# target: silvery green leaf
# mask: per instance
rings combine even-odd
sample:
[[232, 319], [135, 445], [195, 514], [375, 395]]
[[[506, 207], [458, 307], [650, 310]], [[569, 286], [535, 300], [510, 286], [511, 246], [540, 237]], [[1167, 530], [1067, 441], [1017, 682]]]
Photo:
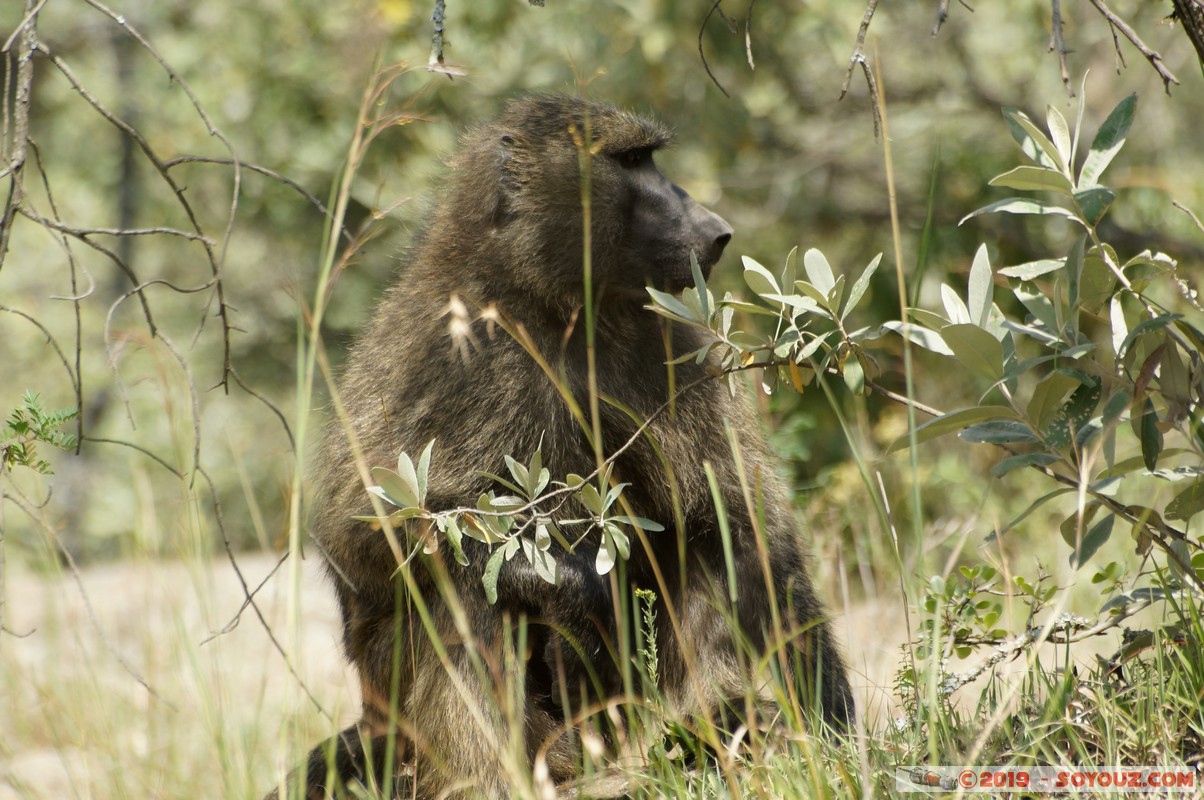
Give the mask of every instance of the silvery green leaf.
[[811, 248], [804, 253], [804, 269], [811, 284], [826, 298], [835, 286], [836, 280], [831, 267], [823, 253], [817, 249]]
[[1135, 93], [1125, 98], [1115, 107], [1097, 133], [1080, 172], [1079, 185], [1084, 188], [1096, 186], [1100, 175], [1113, 159], [1124, 143], [1135, 113], [1137, 98]]
[[412, 482], [406, 480], [399, 474], [382, 467], [375, 467], [370, 470], [373, 479], [377, 481], [377, 487], [369, 487], [369, 491], [378, 490], [374, 493], [391, 503], [402, 508], [419, 506], [416, 488], [416, 476]]
[[773, 294], [778, 295], [782, 294], [775, 278], [769, 270], [750, 257], [742, 257], [745, 281], [754, 292], [759, 295]]

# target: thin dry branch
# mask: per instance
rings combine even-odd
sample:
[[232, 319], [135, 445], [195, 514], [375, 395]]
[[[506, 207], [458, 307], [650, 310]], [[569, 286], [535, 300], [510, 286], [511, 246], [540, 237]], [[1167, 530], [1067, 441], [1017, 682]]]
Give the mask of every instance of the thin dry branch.
[[841, 91], [838, 99], [843, 100], [849, 89], [855, 67], [859, 65], [865, 78], [870, 95], [874, 127], [875, 140], [880, 140], [882, 135], [882, 129], [881, 106], [878, 83], [869, 65], [863, 49], [867, 33], [879, 0], [869, 0], [860, 26]]
[[1064, 85], [1069, 97], [1074, 98], [1076, 94], [1071, 83], [1066, 57], [1069, 51], [1066, 46], [1063, 35], [1063, 21], [1061, 11], [1061, 0], [1051, 0], [1051, 33], [1049, 43], [1049, 52], [1056, 52], [1058, 57], [1061, 76]]
[[[1126, 21], [1112, 11], [1103, 0], [1091, 0], [1092, 5], [1104, 16], [1114, 31], [1118, 31], [1126, 37], [1133, 45], [1147, 60], [1163, 80], [1165, 91], [1169, 94], [1171, 85], [1180, 83], [1177, 77], [1166, 67], [1160, 54], [1148, 47], [1140, 37]], [[1117, 56], [1123, 58], [1117, 45]]]
[[868, 0], [864, 15], [856, 37], [854, 50], [851, 56], [845, 79], [842, 85], [839, 99], [843, 99], [848, 91], [856, 65], [862, 64], [864, 69], [865, 58], [863, 49], [867, 33], [879, 0]]
[[[703, 37], [708, 23], [712, 15], [717, 11], [722, 0], [714, 0], [710, 8], [704, 18], [698, 32], [698, 49], [705, 71], [712, 81], [725, 97], [730, 97], [730, 95], [713, 73], [705, 54], [703, 44]], [[726, 21], [726, 18], [720, 10], [720, 17]]]
[[[246, 162], [233, 158], [222, 158], [192, 155], [184, 155], [163, 162], [167, 170], [179, 165], [193, 163], [232, 166], [263, 175], [291, 189], [302, 196], [324, 217], [329, 217], [330, 213], [325, 204], [319, 199], [295, 181], [280, 173], [263, 166]], [[344, 225], [340, 233], [349, 244], [353, 239], [353, 235]]]
[[[229, 158], [184, 155], [168, 159], [158, 153], [134, 123], [106, 107], [60, 55], [36, 38], [36, 24], [45, 0], [27, 0], [24, 19], [4, 45], [6, 64], [0, 123], [0, 174], [9, 184], [0, 219], [0, 268], [4, 262], [14, 219], [28, 220], [44, 230], [64, 253], [71, 290], [51, 297], [72, 302], [75, 307], [74, 362], [45, 325], [24, 310], [0, 305], [0, 310], [27, 320], [45, 335], [61, 362], [81, 410], [87, 400], [81, 379], [84, 348], [80, 323], [80, 304], [92, 296], [97, 283], [75, 254], [77, 241], [103, 256], [128, 280], [129, 288], [111, 304], [105, 317], [103, 340], [114, 378], [111, 385], [125, 398], [125, 385], [116, 366], [117, 356], [113, 326], [115, 312], [130, 298], [137, 296], [150, 336], [174, 361], [188, 389], [187, 413], [192, 441], [186, 455], [169, 460], [136, 441], [91, 436], [82, 428], [83, 413], [77, 427], [79, 445], [115, 444], [136, 451], [197, 492], [208, 491], [213, 516], [230, 562], [243, 588], [244, 608], [251, 607], [289, 670], [321, 713], [326, 714], [297, 672], [258, 606], [235, 558], [215, 484], [201, 464], [201, 405], [188, 348], [178, 346], [158, 324], [152, 311], [152, 286], [181, 295], [201, 293], [207, 300], [193, 338], [199, 337], [210, 314], [220, 318], [223, 359], [220, 385], [228, 391], [231, 380], [279, 418], [294, 454], [297, 443], [284, 413], [236, 374], [231, 358], [232, 309], [225, 296], [223, 269], [238, 208], [243, 167], [272, 179], [298, 193], [327, 217], [325, 205], [295, 182], [271, 170], [242, 163], [188, 85], [131, 23], [97, 0], [84, 1], [119, 27], [166, 72], [171, 84], [183, 91], [208, 133], [223, 143]], [[164, 225], [104, 227], [77, 224], [61, 216], [52, 181], [30, 132], [34, 65], [47, 63], [60, 73], [89, 108], [105, 120], [146, 159], [172, 193], [188, 221], [183, 229]], [[126, 256], [110, 247], [104, 237], [128, 238], [145, 236], [194, 242], [202, 248], [209, 275], [196, 286], [162, 278], [142, 279]], [[217, 238], [206, 232], [184, 186], [171, 175], [172, 168], [192, 161], [230, 166], [233, 178], [224, 232]], [[36, 164], [48, 208], [38, 209], [23, 184], [29, 164]], [[98, 634], [115, 657], [149, 691], [153, 692], [98, 628]], [[53, 530], [46, 528], [46, 536], [62, 551], [83, 593], [76, 566]], [[4, 475], [0, 475], [0, 503], [16, 494]], [[25, 513], [38, 514], [37, 505], [17, 500]], [[128, 399], [125, 405], [131, 427], [138, 429]], [[0, 597], [2, 601], [3, 559], [0, 551]], [[341, 236], [354, 244], [354, 236], [344, 228]], [[91, 600], [83, 597], [94, 625]], [[138, 333], [125, 338], [139, 340], [145, 335]], [[205, 487], [195, 486], [198, 476]]]
[[[40, 42], [37, 47], [64, 76], [76, 92], [98, 113], [111, 124], [136, 143], [145, 156], [175, 196], [178, 204], [184, 212], [193, 231], [201, 237], [197, 240], [202, 246], [212, 275], [218, 279], [215, 286], [218, 302], [218, 316], [221, 322], [223, 345], [223, 370], [219, 385], [226, 385], [231, 367], [231, 325], [222, 282], [219, 255], [211, 239], [205, 235], [194, 208], [185, 195], [185, 188], [176, 182], [167, 169], [164, 161], [150, 145], [147, 139], [135, 128], [112, 112], [87, 89], [64, 60]], [[224, 258], [224, 249], [228, 238], [228, 234], [223, 238], [221, 258]]]

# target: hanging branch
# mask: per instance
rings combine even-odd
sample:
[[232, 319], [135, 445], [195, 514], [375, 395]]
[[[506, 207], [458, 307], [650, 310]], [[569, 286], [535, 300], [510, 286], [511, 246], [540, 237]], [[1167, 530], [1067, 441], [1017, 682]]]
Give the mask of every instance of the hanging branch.
[[857, 36], [854, 49], [838, 100], [842, 100], [847, 94], [855, 67], [859, 65], [866, 80], [870, 95], [874, 126], [875, 139], [880, 140], [882, 126], [880, 101], [878, 85], [863, 51], [866, 36], [879, 0], [869, 0]]
[[[1177, 77], [1166, 67], [1160, 54], [1148, 47], [1130, 26], [1110, 9], [1103, 0], [1091, 0], [1091, 2], [1110, 24], [1114, 31], [1118, 31], [1128, 39], [1150, 63], [1163, 80], [1165, 91], [1169, 94], [1171, 85], [1180, 83]], [[1118, 57], [1121, 51], [1117, 46]]]
[[1072, 87], [1066, 58], [1068, 51], [1063, 36], [1063, 21], [1061, 13], [1061, 0], [1051, 0], [1051, 33], [1049, 43], [1049, 52], [1057, 52], [1062, 81], [1069, 97], [1073, 98], [1077, 95]]
[[[711, 17], [717, 10], [722, 0], [715, 0], [704, 18], [699, 30], [698, 37], [698, 50], [705, 70], [712, 81], [725, 97], [730, 97], [730, 95], [714, 75], [710, 67], [704, 51], [703, 42], [703, 38], [706, 27]], [[720, 18], [727, 22], [726, 16], [720, 10], [719, 14]], [[728, 22], [729, 28], [732, 27]]]

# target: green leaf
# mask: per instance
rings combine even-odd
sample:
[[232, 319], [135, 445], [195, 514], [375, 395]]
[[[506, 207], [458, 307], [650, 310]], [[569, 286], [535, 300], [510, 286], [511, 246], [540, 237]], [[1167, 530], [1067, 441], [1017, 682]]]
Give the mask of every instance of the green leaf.
[[1167, 519], [1177, 519], [1186, 521], [1204, 509], [1204, 480], [1197, 480], [1189, 485], [1172, 499], [1166, 507], [1164, 513]]
[[1109, 319], [1111, 324], [1113, 351], [1118, 359], [1123, 357], [1124, 349], [1129, 341], [1128, 336], [1129, 331], [1123, 309], [1121, 292], [1111, 297], [1109, 304]]
[[1065, 175], [1056, 170], [1043, 167], [1031, 166], [1019, 166], [990, 180], [989, 185], [998, 186], [1021, 190], [1054, 191], [1068, 196], [1072, 195], [1072, 185]]
[[871, 277], [876, 271], [883, 255], [879, 253], [872, 260], [853, 285], [841, 316], [842, 320], [855, 308], [862, 298], [869, 284]]
[[415, 500], [414, 505], [418, 505], [418, 498], [420, 497], [419, 484], [416, 470], [408, 454], [404, 452], [399, 454], [397, 465], [397, 474], [406, 485]]
[[957, 293], [948, 284], [942, 284], [940, 291], [943, 305], [950, 321], [955, 324], [969, 324], [971, 320], [969, 308]]
[[995, 337], [982, 328], [972, 324], [956, 324], [942, 328], [941, 336], [959, 362], [972, 372], [994, 381], [1000, 379], [1003, 374], [1003, 352], [1001, 344]]
[[1060, 330], [1056, 311], [1048, 298], [1042, 293], [1037, 285], [1031, 282], [1022, 281], [1013, 288], [1013, 294], [1035, 318], [1044, 324], [1054, 336], [1059, 335]]
[[504, 459], [509, 471], [514, 478], [517, 485], [517, 489], [520, 494], [526, 494], [529, 499], [530, 497], [527, 487], [530, 481], [530, 477], [527, 468], [508, 455], [504, 455]]
[[1064, 164], [1055, 146], [1027, 115], [1015, 108], [1006, 107], [1002, 110], [1013, 138], [1019, 143], [1024, 154], [1036, 162], [1060, 171], [1065, 171]]
[[690, 259], [692, 275], [695, 283], [695, 289], [701, 305], [702, 319], [706, 321], [710, 319], [712, 305], [710, 292], [707, 289], [695, 251], [691, 250], [690, 255]]
[[1098, 503], [1091, 502], [1085, 507], [1081, 522], [1083, 533], [1079, 540], [1080, 521], [1077, 511], [1065, 519], [1060, 526], [1060, 531], [1063, 538], [1073, 551], [1070, 556], [1070, 566], [1077, 568], [1088, 562], [1098, 549], [1110, 538], [1116, 517], [1110, 512], [1106, 512], [1103, 518], [1091, 526], [1092, 521], [1100, 507]]
[[866, 390], [864, 370], [858, 358], [854, 357], [848, 359], [843, 366], [842, 375], [846, 385], [852, 394], [857, 395], [864, 395]]
[[1018, 468], [1035, 465], [1044, 466], [1062, 460], [1057, 454], [1040, 452], [1035, 452], [1007, 457], [991, 468], [991, 475], [997, 479]]
[[639, 516], [631, 517], [623, 515], [617, 515], [609, 518], [612, 521], [617, 522], [631, 526], [636, 527], [648, 532], [660, 532], [664, 530], [664, 526], [654, 521]]
[[1158, 419], [1157, 414], [1151, 399], [1147, 398], [1144, 405], [1139, 425], [1143, 462], [1147, 470], [1153, 472], [1157, 466], [1157, 461], [1163, 448], [1163, 436], [1157, 425]]
[[1063, 372], [1054, 371], [1043, 379], [1035, 386], [1026, 410], [1026, 415], [1030, 423], [1038, 430], [1045, 430], [1056, 414], [1062, 407], [1068, 393], [1081, 383], [1077, 379]]
[[808, 304], [801, 304], [802, 310], [823, 314], [828, 317], [827, 308], [828, 303], [826, 295], [806, 281], [795, 281], [795, 288], [806, 295], [803, 300], [813, 300], [815, 303], [815, 308], [811, 308]]
[[460, 566], [468, 566], [470, 562], [463, 550], [462, 545], [463, 533], [456, 519], [450, 516], [440, 518], [439, 525], [451, 550], [454, 559]]
[[487, 562], [482, 578], [482, 583], [488, 603], [492, 605], [498, 601], [497, 584], [505, 555], [505, 548], [498, 547], [493, 553]]
[[811, 284], [826, 298], [835, 286], [836, 282], [833, 272], [825, 256], [818, 249], [811, 248], [804, 252], [803, 264], [805, 272]]
[[968, 286], [967, 306], [971, 321], [982, 329], [986, 326], [992, 308], [994, 283], [987, 251], [985, 244], [980, 244], [973, 259], [969, 275]]
[[[831, 335], [838, 333], [838, 331], [832, 330], [813, 338], [800, 348], [795, 355], [795, 359], [796, 363], [801, 363], [805, 360], [813, 356], [818, 349], [826, 340]], [[855, 338], [851, 334], [849, 338]]]
[[[1011, 408], [1004, 406], [976, 406], [952, 411], [918, 426], [915, 431], [915, 438], [917, 444], [951, 433], [962, 430], [974, 424], [990, 420], [1015, 420], [1015, 413]], [[890, 445], [886, 452], [890, 453], [910, 446], [910, 436], [903, 435]]]
[[998, 273], [1006, 277], [1027, 281], [1062, 268], [1065, 264], [1065, 258], [1059, 259], [1047, 259], [1028, 262], [1011, 267], [1001, 268]]
[[1040, 507], [1050, 500], [1071, 492], [1076, 490], [1069, 488], [1058, 488], [1042, 496], [1029, 505], [1026, 509], [1004, 526], [986, 537], [985, 540], [988, 544], [998, 537], [1014, 528], [1028, 516]]
[[969, 426], [959, 433], [959, 437], [964, 441], [975, 443], [1002, 444], [1023, 442], [1027, 443], [1039, 441], [1039, 437], [1022, 421], [1001, 419]]
[[1073, 392], [1065, 405], [1053, 416], [1046, 431], [1046, 443], [1051, 448], [1060, 448], [1068, 446], [1072, 439], [1088, 422], [1093, 416], [1102, 394], [1102, 387], [1098, 382], [1093, 385], [1082, 384]]
[[1114, 109], [1096, 134], [1079, 175], [1079, 186], [1085, 188], [1096, 186], [1098, 179], [1123, 145], [1135, 114], [1137, 95], [1134, 93], [1122, 100]]
[[1122, 357], [1134, 341], [1145, 333], [1164, 329], [1177, 320], [1183, 315], [1168, 313], [1144, 321], [1132, 328], [1122, 341], [1121, 346], [1117, 349], [1118, 357]]
[[836, 279], [834, 284], [827, 294], [825, 307], [831, 310], [835, 314], [840, 307], [845, 284], [846, 280], [844, 275], [840, 275]]
[[778, 317], [778, 312], [759, 305], [740, 300], [732, 299], [725, 299], [721, 305], [726, 309], [732, 309], [751, 314], [773, 317]]
[[1008, 198], [988, 205], [972, 212], [961, 219], [958, 224], [960, 226], [970, 219], [988, 213], [1007, 213], [1021, 215], [1051, 215], [1062, 216], [1077, 221], [1082, 222], [1073, 212], [1060, 206], [1037, 200], [1026, 198]]
[[582, 502], [590, 512], [596, 516], [601, 516], [604, 510], [603, 498], [592, 484], [588, 483], [584, 483], [580, 486], [578, 495]]
[[911, 320], [935, 331], [938, 331], [946, 325], [954, 321], [943, 317], [939, 314], [920, 308], [908, 308], [907, 313]]
[[513, 492], [519, 495], [524, 494], [524, 489], [513, 482], [497, 474], [482, 471], [481, 475], [503, 486], [508, 490]]
[[913, 343], [934, 352], [950, 356], [954, 355], [939, 333], [919, 326], [895, 320], [891, 320], [882, 324], [881, 329], [891, 331], [903, 336]]
[[522, 552], [539, 577], [549, 584], [558, 585], [560, 581], [560, 571], [558, 562], [552, 554], [545, 548], [540, 548], [535, 542], [522, 536], [518, 541]]
[[1084, 257], [1082, 272], [1079, 283], [1080, 306], [1090, 314], [1098, 314], [1104, 305], [1111, 297], [1117, 281], [1115, 274], [1101, 255], [1098, 248], [1092, 248]]
[[391, 503], [401, 508], [411, 508], [419, 505], [416, 489], [398, 474], [386, 468], [375, 467], [370, 470], [373, 479], [377, 482], [377, 487], [369, 487], [369, 491], [380, 489], [374, 493]]
[[1103, 187], [1094, 187], [1074, 192], [1074, 201], [1082, 214], [1082, 218], [1092, 227], [1096, 226], [1109, 208], [1116, 196], [1113, 190]]
[[762, 295], [773, 294], [778, 295], [783, 294], [774, 277], [770, 271], [753, 259], [747, 256], [743, 256], [744, 274], [745, 281], [755, 294]]
[[599, 575], [606, 575], [612, 570], [616, 563], [618, 554], [617, 546], [608, 531], [604, 529], [601, 544], [596, 554], [595, 569]]
[[646, 290], [654, 303], [649, 308], [656, 313], [669, 318], [684, 322], [697, 324], [699, 321], [694, 317], [693, 312], [676, 297], [671, 294], [660, 291], [648, 286]]
[[426, 446], [420, 456], [419, 462], [416, 475], [417, 479], [417, 493], [420, 506], [425, 504], [428, 487], [428, 483], [429, 469], [433, 447], [436, 439], [432, 439]]
[[794, 246], [787, 255], [783, 269], [781, 279], [781, 286], [786, 287], [793, 286], [797, 278], [797, 257], [798, 247]]
[[617, 525], [612, 522], [608, 521], [604, 527], [606, 533], [614, 543], [618, 555], [624, 559], [630, 558], [630, 541], [626, 533]]
[[1069, 129], [1065, 119], [1055, 107], [1047, 105], [1047, 125], [1053, 143], [1063, 164], [1069, 164], [1071, 159], [1071, 141]]

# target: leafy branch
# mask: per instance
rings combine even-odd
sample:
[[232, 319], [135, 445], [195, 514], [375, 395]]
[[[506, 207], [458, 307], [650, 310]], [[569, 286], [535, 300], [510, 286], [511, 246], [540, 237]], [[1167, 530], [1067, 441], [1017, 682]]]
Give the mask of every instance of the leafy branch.
[[[1087, 564], [1123, 520], [1140, 555], [1163, 557], [1166, 587], [1139, 587], [1129, 596], [1114, 586], [1109, 603], [1144, 592], [1147, 603], [1165, 601], [1182, 591], [1204, 596], [1204, 548], [1186, 533], [1191, 520], [1204, 509], [1204, 334], [1188, 314], [1201, 308], [1173, 258], [1150, 249], [1124, 260], [1100, 235], [1100, 225], [1118, 195], [1099, 180], [1123, 146], [1137, 111], [1135, 94], [1119, 102], [1081, 155], [1083, 92], [1073, 128], [1056, 108], [1048, 107], [1044, 128], [1018, 109], [1003, 109], [1007, 128], [1029, 162], [994, 178], [990, 185], [1047, 194], [1051, 199], [1011, 196], [967, 214], [962, 223], [990, 212], [1065, 218], [1080, 231], [1067, 252], [1036, 261], [994, 268], [984, 244], [973, 255], [965, 295], [947, 284], [940, 287], [941, 309], [909, 308], [906, 318], [858, 328], [849, 323], [880, 261], [873, 259], [849, 287], [817, 249], [805, 251], [801, 277], [792, 251], [779, 276], [746, 257], [744, 279], [758, 301], [751, 304], [728, 295], [717, 302], [696, 271], [695, 286], [676, 298], [650, 289], [653, 311], [679, 323], [710, 330], [714, 340], [685, 358], [716, 357], [725, 376], [747, 367], [761, 368], [767, 393], [784, 384], [800, 392], [822, 372], [839, 374], [855, 394], [874, 390], [933, 416], [888, 447], [889, 453], [956, 432], [963, 441], [995, 445], [1006, 454], [990, 472], [997, 479], [1025, 466], [1060, 484], [991, 536], [1003, 535], [1046, 502], [1072, 494], [1076, 505], [1059, 527], [1075, 568]], [[873, 380], [881, 373], [877, 341], [891, 333], [954, 363], [978, 383], [980, 394], [970, 405], [943, 412], [886, 391]], [[990, 613], [975, 619], [985, 627], [975, 638], [964, 631], [951, 639], [967, 647], [1001, 643]], [[1094, 635], [1114, 627], [1116, 605], [1104, 604], [1103, 621], [1071, 626], [1080, 635]], [[735, 311], [746, 321], [765, 316], [773, 321], [773, 333], [738, 330]], [[995, 302], [995, 288], [1006, 285], [1020, 314], [1005, 314]], [[1166, 503], [1151, 503], [1150, 482], [1177, 485]], [[1180, 309], [1166, 304], [1164, 286], [1183, 301]], [[1122, 501], [1122, 489], [1144, 498], [1137, 503]]]
[[53, 467], [38, 455], [37, 445], [44, 444], [64, 450], [73, 450], [77, 444], [77, 437], [58, 429], [78, 415], [78, 409], [66, 409], [47, 412], [43, 407], [39, 395], [32, 391], [26, 391], [22, 398], [22, 405], [12, 410], [0, 436], [0, 462], [5, 472], [17, 467], [26, 467], [44, 475], [53, 475]]

